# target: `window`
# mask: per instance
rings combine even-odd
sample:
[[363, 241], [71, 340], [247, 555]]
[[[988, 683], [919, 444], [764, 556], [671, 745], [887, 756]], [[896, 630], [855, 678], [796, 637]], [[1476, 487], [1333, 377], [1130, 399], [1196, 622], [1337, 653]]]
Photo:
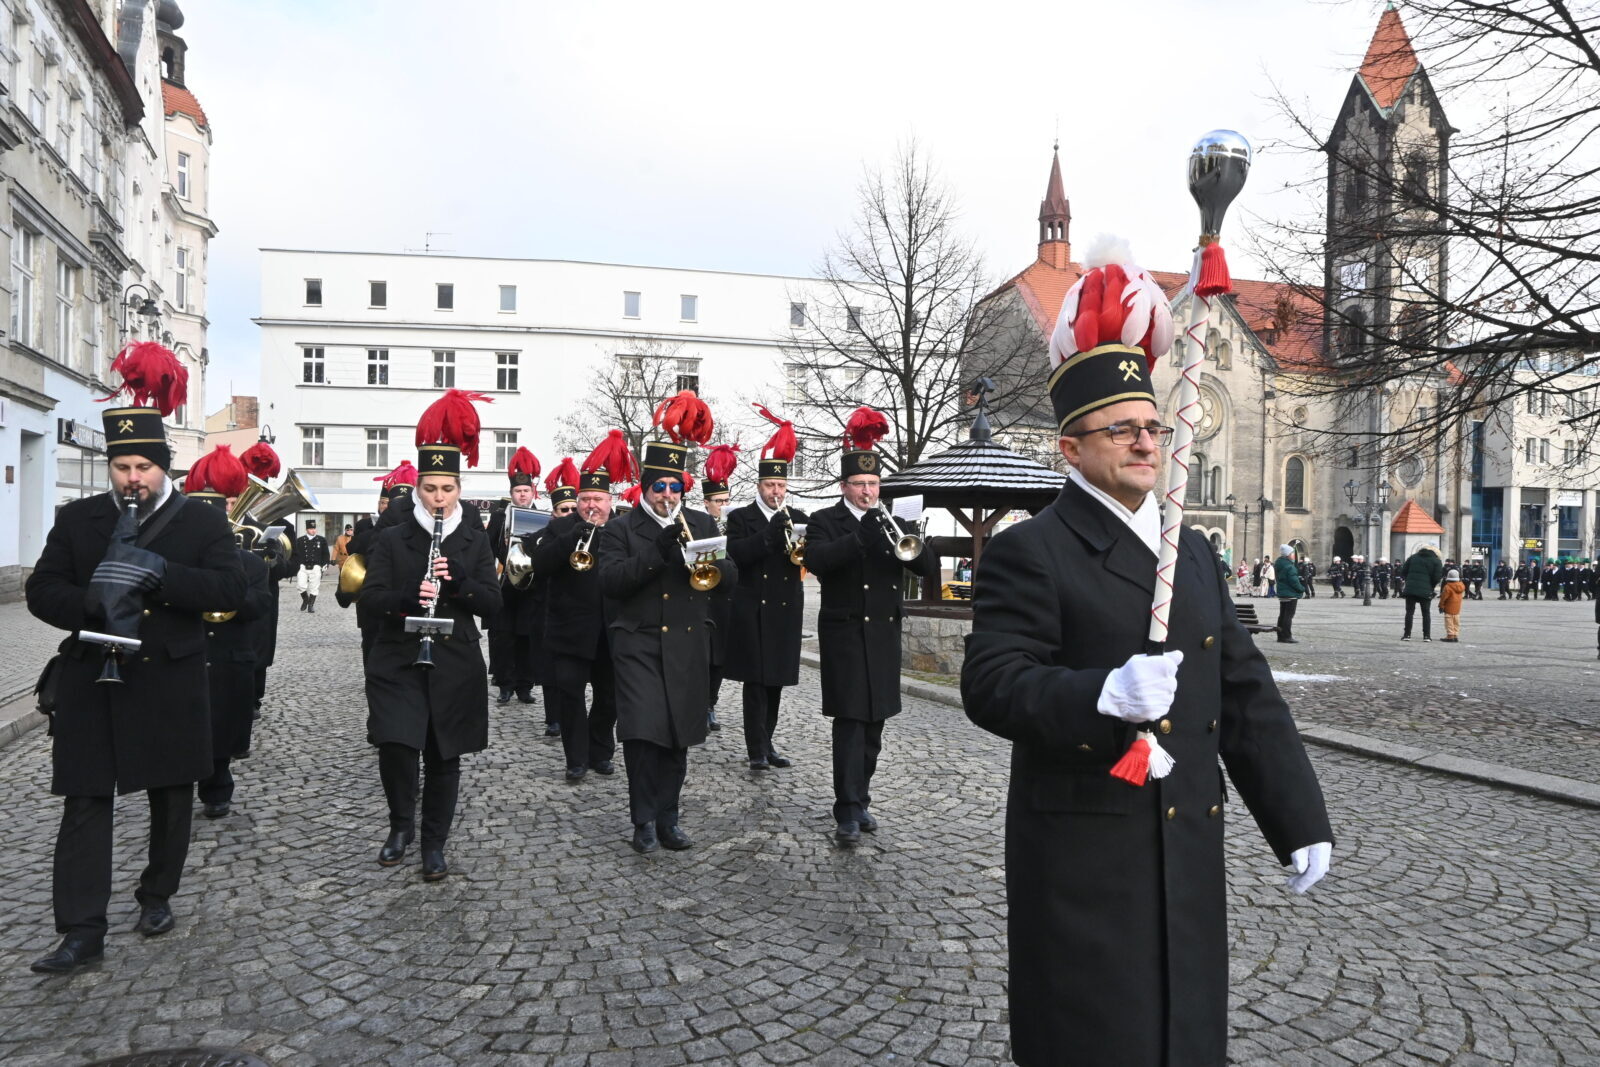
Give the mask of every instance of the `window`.
[[324, 427], [302, 427], [302, 466], [322, 466], [324, 462], [324, 442], [325, 438]]
[[784, 368], [785, 376], [785, 399], [789, 402], [804, 402], [806, 396], [805, 383], [805, 366], [800, 364], [786, 364]]
[[518, 431], [494, 431], [495, 457], [495, 466], [502, 471], [508, 468], [518, 446]]
[[517, 287], [513, 285], [499, 285], [499, 311], [504, 312], [515, 312], [517, 308]]
[[44, 53], [36, 46], [30, 50], [26, 60], [29, 64], [31, 72], [29, 77], [30, 91], [28, 106], [28, 118], [37, 131], [42, 133], [45, 129], [45, 122], [48, 100], [46, 74], [46, 65]]
[[177, 157], [177, 194], [181, 199], [190, 199], [190, 168], [191, 158], [188, 153], [178, 152]]
[[436, 283], [436, 310], [453, 310], [454, 290], [453, 283]]
[[1305, 461], [1298, 457], [1291, 457], [1285, 467], [1284, 492], [1285, 507], [1289, 509], [1304, 510], [1306, 506], [1305, 501]]
[[305, 306], [319, 307], [322, 305], [322, 279], [308, 278], [305, 282]]
[[1526, 395], [1526, 406], [1527, 414], [1533, 415], [1538, 414], [1538, 406], [1537, 393], [1533, 391], [1529, 391]]
[[640, 292], [624, 291], [624, 310], [623, 314], [625, 318], [640, 318]]
[[1202, 454], [1196, 452], [1189, 466], [1185, 490], [1185, 506], [1200, 505], [1204, 500], [1203, 486], [1206, 466], [1206, 457]]
[[1548, 465], [1551, 461], [1550, 439], [1541, 439], [1539, 443], [1539, 461], [1543, 464]]
[[632, 397], [642, 396], [645, 389], [644, 372], [644, 357], [637, 355], [625, 355], [619, 354], [617, 358], [620, 388], [623, 396]]
[[302, 349], [303, 361], [303, 384], [325, 384], [325, 360], [323, 347], [306, 347]]
[[366, 466], [370, 468], [389, 469], [388, 450], [388, 428], [367, 428], [365, 432], [366, 442]]
[[28, 347], [36, 347], [38, 343], [37, 273], [38, 235], [18, 222], [12, 242], [12, 299], [10, 331], [16, 341]]
[[367, 385], [387, 386], [389, 382], [389, 351], [385, 348], [370, 348], [366, 350], [367, 366]]
[[697, 295], [682, 294], [680, 298], [680, 320], [693, 322], [697, 320], [698, 300]]
[[1536, 461], [1536, 451], [1537, 447], [1535, 438], [1525, 438], [1524, 457], [1526, 462], [1531, 464]]
[[1339, 327], [1341, 353], [1347, 358], [1357, 358], [1365, 352], [1367, 341], [1367, 322], [1365, 313], [1360, 308], [1353, 308], [1344, 313], [1344, 321]]
[[1367, 286], [1367, 264], [1363, 262], [1355, 262], [1342, 265], [1339, 269], [1339, 283], [1342, 290], [1347, 293], [1354, 293], [1364, 291]]
[[1570, 465], [1574, 462], [1576, 453], [1575, 448], [1575, 443], [1571, 441], [1562, 441], [1562, 461], [1563, 465]]
[[676, 360], [676, 391], [692, 390], [698, 393], [700, 388], [700, 360], [696, 358]]
[[1216, 506], [1222, 496], [1223, 475], [1221, 466], [1212, 466], [1210, 473], [1207, 489], [1206, 504]]
[[1557, 505], [1557, 538], [1564, 540], [1576, 540], [1580, 535], [1580, 508], [1576, 506]]
[[806, 325], [806, 304], [799, 302], [790, 302], [789, 323], [791, 327], [802, 328]]
[[387, 308], [387, 281], [375, 280], [369, 282], [369, 306], [373, 308]]
[[862, 324], [862, 308], [858, 306], [849, 306], [847, 310], [848, 327], [851, 331], [859, 333], [864, 332]]
[[175, 251], [175, 271], [174, 304], [178, 311], [188, 311], [188, 284], [191, 256], [190, 249], [180, 246]]
[[456, 352], [449, 350], [435, 350], [433, 354], [434, 362], [433, 384], [435, 388], [453, 388], [455, 384], [455, 370]]
[[58, 255], [57, 262], [56, 307], [56, 357], [59, 362], [69, 367], [74, 365], [74, 309], [76, 300], [78, 269]]
[[496, 388], [503, 391], [516, 391], [518, 387], [519, 367], [518, 369], [519, 356], [518, 352], [496, 352], [497, 371]]

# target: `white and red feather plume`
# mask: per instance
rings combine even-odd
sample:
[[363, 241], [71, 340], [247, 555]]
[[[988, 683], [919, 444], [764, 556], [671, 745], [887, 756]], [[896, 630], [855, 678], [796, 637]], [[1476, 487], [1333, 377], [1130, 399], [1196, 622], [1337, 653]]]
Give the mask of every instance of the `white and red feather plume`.
[[654, 411], [653, 424], [665, 430], [673, 442], [679, 444], [689, 441], [703, 445], [709, 441], [714, 429], [714, 421], [708, 405], [692, 390], [685, 389], [661, 402]]
[[130, 343], [121, 350], [111, 364], [111, 371], [121, 376], [123, 383], [106, 401], [127, 393], [134, 406], [155, 406], [165, 418], [187, 400], [188, 370], [172, 351], [157, 342], [143, 341]]
[[1144, 349], [1149, 369], [1170, 350], [1174, 336], [1174, 325], [1166, 295], [1148, 272], [1134, 264], [1126, 241], [1100, 234], [1092, 246], [1085, 264], [1091, 268], [1066, 294], [1049, 346], [1050, 365], [1052, 370], [1073, 355], [1107, 344], [1120, 344]]

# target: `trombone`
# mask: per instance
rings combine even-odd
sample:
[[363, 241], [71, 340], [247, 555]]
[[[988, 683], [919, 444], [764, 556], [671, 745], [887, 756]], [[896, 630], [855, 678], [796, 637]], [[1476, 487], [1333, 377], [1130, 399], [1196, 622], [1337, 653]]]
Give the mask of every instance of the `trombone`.
[[786, 504], [783, 508], [786, 520], [785, 545], [789, 560], [795, 567], [802, 567], [804, 563], [805, 541], [805, 526], [796, 527], [792, 519], [792, 514]]
[[572, 570], [579, 572], [586, 572], [592, 569], [594, 565], [594, 557], [592, 551], [592, 542], [598, 527], [591, 523], [588, 529], [569, 556], [569, 564]]
[[902, 562], [909, 562], [919, 556], [923, 550], [923, 541], [919, 536], [905, 532], [889, 511], [880, 504], [877, 510], [883, 525], [883, 529], [895, 557]]
[[685, 562], [690, 574], [689, 580], [691, 587], [698, 591], [709, 591], [717, 587], [722, 577], [721, 569], [698, 553], [694, 559], [689, 559], [688, 546], [695, 540], [687, 522], [685, 514], [680, 508], [678, 515], [682, 530], [681, 536], [684, 544]]

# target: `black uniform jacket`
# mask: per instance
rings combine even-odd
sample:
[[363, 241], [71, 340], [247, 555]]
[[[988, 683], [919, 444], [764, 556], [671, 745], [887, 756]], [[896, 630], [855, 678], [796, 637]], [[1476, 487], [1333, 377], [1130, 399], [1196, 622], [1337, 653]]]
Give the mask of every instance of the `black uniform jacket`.
[[[245, 583], [230, 525], [219, 509], [186, 500], [175, 490], [162, 509], [184, 505], [145, 547], [167, 559], [162, 588], [146, 597], [138, 652], [124, 658], [121, 670], [124, 685], [96, 685], [104, 660], [103, 648], [68, 637], [60, 647], [58, 703], [54, 724], [52, 792], [67, 796], [104, 796], [197, 781], [211, 774], [212, 752], [210, 732], [204, 611], [238, 610], [245, 598]], [[85, 617], [85, 595], [94, 570], [103, 559], [118, 515], [118, 503], [106, 493], [62, 506], [25, 590], [29, 611], [42, 621], [64, 630], [95, 629], [95, 621]]]
[[808, 524], [805, 567], [818, 577], [821, 587], [821, 602], [817, 625], [821, 662], [823, 715], [863, 721], [880, 721], [900, 712], [901, 619], [902, 613], [901, 570], [937, 579], [940, 560], [927, 551], [904, 565], [894, 556], [885, 534], [858, 520], [842, 501], [812, 514]]
[[279, 616], [278, 607], [281, 581], [294, 575], [297, 569], [291, 554], [276, 550], [279, 554], [262, 557], [268, 566], [268, 587], [273, 602], [265, 625], [257, 628], [258, 642], [256, 666], [258, 670], [274, 664]]
[[255, 674], [264, 631], [272, 626], [276, 600], [271, 592], [268, 564], [253, 552], [236, 549], [247, 589], [242, 605], [231, 619], [220, 622], [207, 621], [209, 691], [213, 758], [218, 759], [229, 757], [241, 748], [253, 714], [255, 687]]
[[328, 543], [322, 535], [304, 534], [295, 541], [295, 562], [299, 567], [326, 566], [331, 560]]
[[588, 549], [597, 562], [590, 570], [579, 572], [570, 567], [570, 557], [587, 525], [576, 513], [553, 519], [541, 533], [530, 556], [536, 577], [549, 579], [545, 606], [546, 627], [542, 643], [545, 655], [562, 655], [591, 660], [608, 655], [606, 625], [610, 610], [601, 591], [599, 572], [600, 553], [604, 551], [602, 529], [595, 532]]
[[1295, 848], [1333, 839], [1319, 785], [1268, 665], [1236, 617], [1212, 550], [1201, 535], [1186, 527], [1181, 536], [1166, 649], [1184, 651], [1175, 704], [1154, 729], [1177, 765], [1169, 776], [1136, 788], [1107, 773], [1132, 740], [1133, 727], [1095, 710], [1107, 674], [1143, 649], [1154, 587], [1156, 558], [1132, 530], [1080, 487], [1070, 482], [1049, 509], [997, 536], [985, 549], [975, 582], [974, 619], [961, 680], [965, 710], [974, 723], [1013, 742], [1006, 845], [1011, 964], [1009, 980], [1013, 1054], [1020, 1065], [1071, 1063], [1130, 1065], [1224, 1063], [1229, 973], [1224, 894], [1224, 784], [1218, 756], [1281, 864]]
[[[733, 613], [728, 632], [728, 653], [723, 667], [726, 678], [767, 686], [791, 686], [798, 683], [804, 602], [802, 570], [791, 563], [781, 540], [775, 541], [767, 519], [756, 503], [731, 511], [727, 521], [729, 554], [738, 566], [739, 579], [732, 596]], [[809, 521], [805, 513], [791, 509], [792, 522], [803, 525]]]
[[[520, 589], [514, 586], [502, 575], [500, 583], [502, 607], [488, 623], [489, 628], [498, 631], [504, 628], [519, 637], [526, 637], [534, 634], [536, 626], [536, 609], [542, 606], [536, 599], [531, 586]], [[504, 537], [505, 508], [499, 508], [492, 513], [487, 529], [487, 534], [495, 559], [503, 565], [508, 550]], [[531, 534], [522, 539], [525, 552], [530, 549], [534, 539]]]
[[[667, 748], [686, 748], [706, 740], [709, 693], [710, 594], [691, 588], [687, 564], [664, 561], [657, 544], [662, 528], [641, 505], [610, 521], [600, 534], [601, 549], [597, 565], [604, 594], [613, 604], [614, 618], [608, 626], [616, 689], [619, 740], [645, 740]], [[715, 522], [703, 511], [682, 510], [695, 539], [719, 536]], [[737, 568], [730, 559], [718, 560], [723, 585], [737, 580]]]
[[446, 759], [487, 748], [487, 677], [476, 619], [494, 614], [501, 601], [486, 533], [464, 514], [460, 525], [442, 541], [441, 554], [448, 559], [452, 579], [444, 585], [434, 616], [454, 619], [453, 633], [435, 638], [432, 644], [433, 669], [414, 667], [422, 635], [404, 631], [404, 617], [422, 615], [417, 589], [425, 575], [432, 536], [413, 518], [380, 530], [367, 557], [367, 573], [360, 604], [380, 619], [378, 635], [365, 664], [369, 743], [397, 742], [421, 751], [431, 723], [441, 755]]

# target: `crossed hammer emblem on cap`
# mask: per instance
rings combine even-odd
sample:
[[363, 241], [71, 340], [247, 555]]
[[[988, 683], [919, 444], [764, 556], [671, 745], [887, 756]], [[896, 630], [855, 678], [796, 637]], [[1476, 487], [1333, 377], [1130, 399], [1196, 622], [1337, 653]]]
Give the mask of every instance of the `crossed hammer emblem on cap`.
[[134, 428], [133, 420], [125, 418], [118, 421], [118, 433], [124, 433], [132, 432]]
[[1130, 359], [1122, 361], [1117, 368], [1123, 372], [1123, 381], [1136, 380], [1139, 376], [1139, 364], [1135, 361]]
[[443, 466], [443, 457], [442, 453], [435, 452], [432, 457], [430, 462], [431, 466], [438, 467]]

